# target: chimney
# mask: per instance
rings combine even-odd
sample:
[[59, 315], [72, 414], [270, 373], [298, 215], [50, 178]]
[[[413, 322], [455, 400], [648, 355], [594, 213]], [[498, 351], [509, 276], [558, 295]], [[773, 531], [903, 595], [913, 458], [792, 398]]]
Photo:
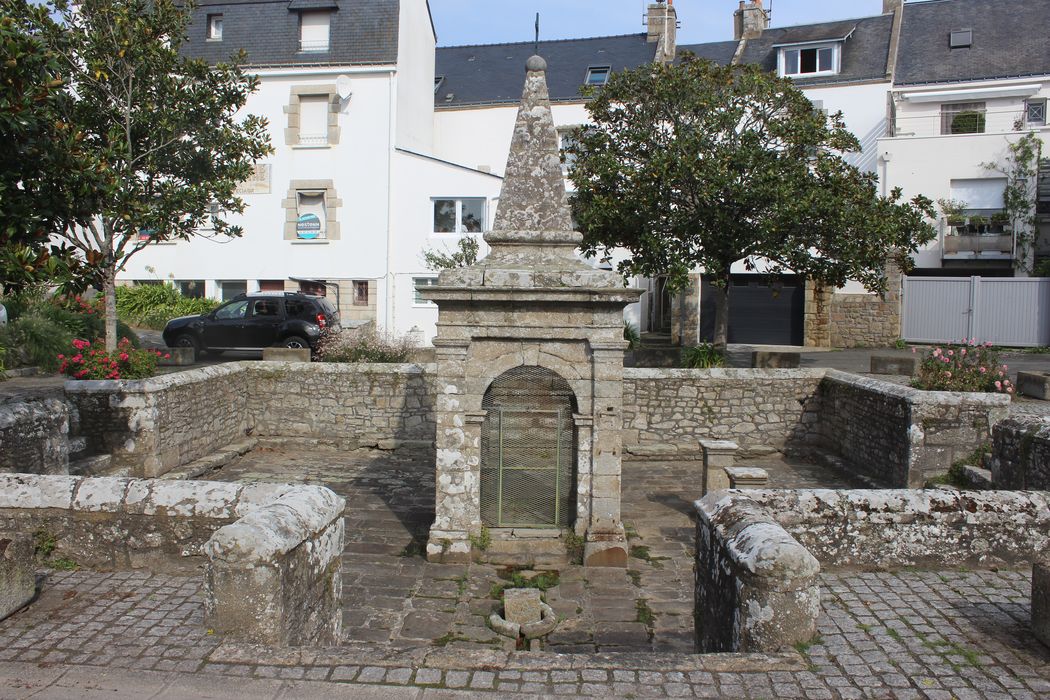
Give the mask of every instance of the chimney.
[[735, 40], [759, 38], [769, 26], [770, 19], [768, 10], [764, 9], [762, 0], [752, 0], [748, 2], [741, 0], [737, 11], [734, 16], [734, 34]]
[[883, 0], [883, 14], [895, 14], [903, 5], [905, 0]]
[[676, 55], [677, 13], [673, 5], [673, 0], [668, 0], [665, 4], [662, 0], [649, 5], [647, 21], [648, 35], [647, 39], [649, 43], [657, 43], [656, 61], [664, 63], [673, 61]]

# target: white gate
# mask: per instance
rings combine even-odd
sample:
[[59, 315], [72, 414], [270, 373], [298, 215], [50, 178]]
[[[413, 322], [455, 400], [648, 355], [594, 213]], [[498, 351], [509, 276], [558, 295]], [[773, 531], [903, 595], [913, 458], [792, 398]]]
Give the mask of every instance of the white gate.
[[973, 277], [957, 278], [905, 277], [903, 284], [902, 334], [908, 342], [931, 343], [959, 342], [964, 338], [1006, 346], [1050, 346], [1050, 278], [991, 278]]

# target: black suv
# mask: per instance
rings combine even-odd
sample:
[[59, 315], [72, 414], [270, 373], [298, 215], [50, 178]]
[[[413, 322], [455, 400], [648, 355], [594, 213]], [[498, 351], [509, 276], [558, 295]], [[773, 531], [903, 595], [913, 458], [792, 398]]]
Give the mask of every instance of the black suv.
[[339, 315], [335, 306], [328, 298], [291, 292], [271, 293], [262, 292], [251, 294], [241, 294], [207, 314], [177, 318], [167, 322], [162, 338], [169, 347], [193, 347], [195, 358], [201, 350], [217, 356], [227, 350], [254, 350], [275, 346], [316, 349], [318, 341], [327, 333], [341, 332]]

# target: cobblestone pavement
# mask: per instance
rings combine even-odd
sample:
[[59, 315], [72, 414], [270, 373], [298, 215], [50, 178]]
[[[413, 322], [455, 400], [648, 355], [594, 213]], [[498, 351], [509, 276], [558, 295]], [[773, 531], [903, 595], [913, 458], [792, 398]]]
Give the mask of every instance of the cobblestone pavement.
[[[795, 655], [561, 654], [448, 649], [436, 646], [400, 649], [355, 643], [342, 648], [277, 650], [222, 643], [201, 627], [202, 607], [198, 579], [122, 572], [52, 572], [38, 602], [0, 623], [0, 699], [28, 697], [150, 697], [141, 685], [149, 681], [173, 697], [248, 697], [301, 697], [370, 696], [439, 697], [438, 689], [461, 689], [498, 694], [575, 695], [594, 697], [822, 698], [1035, 699], [1050, 696], [1050, 652], [1029, 633], [1029, 576], [1018, 572], [962, 572], [832, 573], [823, 575], [824, 608], [819, 637]], [[119, 682], [92, 674], [91, 669], [132, 670], [142, 675], [113, 675]], [[344, 694], [334, 684], [353, 684], [356, 689]]]

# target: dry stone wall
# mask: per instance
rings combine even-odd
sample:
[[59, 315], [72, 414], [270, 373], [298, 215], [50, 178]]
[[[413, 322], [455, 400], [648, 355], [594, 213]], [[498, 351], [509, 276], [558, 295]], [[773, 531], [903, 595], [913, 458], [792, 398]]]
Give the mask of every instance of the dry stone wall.
[[818, 421], [821, 399], [818, 391], [825, 369], [779, 370], [729, 369], [690, 370], [626, 369], [624, 379], [624, 443], [627, 450], [637, 447], [657, 447], [688, 443], [698, 453], [700, 439], [733, 440], [744, 453], [780, 451], [802, 445], [815, 445], [819, 437]]
[[0, 473], [61, 474], [68, 473], [69, 463], [69, 410], [65, 403], [57, 399], [40, 399], [36, 400], [0, 404]]
[[1008, 419], [996, 425], [993, 430], [993, 443], [991, 469], [993, 485], [998, 489], [1050, 490], [1050, 422], [1036, 417], [1020, 417]]

